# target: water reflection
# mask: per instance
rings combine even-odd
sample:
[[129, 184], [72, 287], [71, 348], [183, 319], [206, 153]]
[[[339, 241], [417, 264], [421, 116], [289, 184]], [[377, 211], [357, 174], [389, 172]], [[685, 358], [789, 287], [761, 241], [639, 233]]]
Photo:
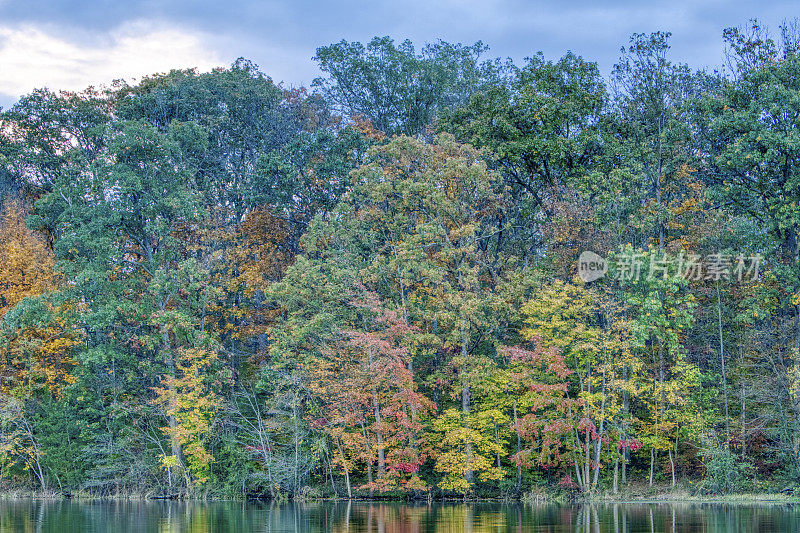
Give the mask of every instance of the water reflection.
[[68, 501], [46, 502], [23, 501], [19, 502], [0, 502], [0, 533], [15, 532], [127, 531], [180, 532], [324, 532], [355, 532], [408, 533], [433, 531], [460, 532], [532, 531], [537, 532], [645, 532], [800, 531], [800, 505], [738, 505], [677, 503], [629, 504], [541, 505], [531, 506], [512, 504], [410, 504], [347, 502], [274, 505], [233, 502], [194, 503], [184, 502], [80, 502]]

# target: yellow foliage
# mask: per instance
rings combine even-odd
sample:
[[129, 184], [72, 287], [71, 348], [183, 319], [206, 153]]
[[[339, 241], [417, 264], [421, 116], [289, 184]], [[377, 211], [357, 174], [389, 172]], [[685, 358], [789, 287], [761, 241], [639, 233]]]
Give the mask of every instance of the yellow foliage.
[[24, 211], [20, 201], [12, 199], [6, 201], [3, 206], [0, 221], [0, 319], [12, 308], [26, 297], [40, 295], [55, 286], [55, 275], [53, 270], [54, 258], [43, 239], [30, 230], [24, 223]]
[[[218, 363], [219, 356], [215, 351], [197, 348], [178, 349], [179, 359], [176, 363], [176, 374], [162, 376], [162, 387], [155, 387], [156, 399], [154, 403], [163, 407], [167, 416], [175, 421], [175, 424], [161, 428], [162, 432], [182, 447], [190, 471], [195, 482], [202, 485], [208, 481], [210, 472], [210, 465], [214, 458], [206, 447], [206, 441], [210, 434], [213, 420], [223, 401], [215, 391], [213, 367]], [[180, 465], [179, 458], [172, 456], [162, 457], [162, 467], [171, 468]]]
[[[7, 332], [5, 342], [0, 344], [0, 371], [3, 377], [0, 389], [4, 392], [20, 388], [28, 389], [43, 385], [56, 394], [63, 385], [73, 382], [69, 371], [73, 363], [70, 356], [71, 349], [78, 341], [75, 334], [69, 330], [59, 310], [45, 303], [52, 316], [47, 323], [26, 324], [18, 329]], [[43, 295], [55, 288], [58, 281], [54, 268], [54, 257], [45, 240], [25, 225], [23, 204], [15, 198], [4, 202], [0, 218], [0, 322], [9, 311], [25, 299]]]

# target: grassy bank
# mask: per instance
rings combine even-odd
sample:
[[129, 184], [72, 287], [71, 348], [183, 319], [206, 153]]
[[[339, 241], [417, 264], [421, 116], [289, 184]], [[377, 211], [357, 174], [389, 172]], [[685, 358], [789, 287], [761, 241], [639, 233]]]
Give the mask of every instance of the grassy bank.
[[[439, 495], [429, 498], [412, 499], [389, 495], [371, 498], [365, 494], [355, 496], [352, 501], [383, 503], [399, 502], [406, 503], [462, 503], [497, 502], [510, 503], [517, 502], [527, 505], [585, 503], [718, 503], [741, 504], [764, 503], [800, 504], [800, 494], [771, 491], [725, 494], [701, 494], [692, 484], [685, 484], [674, 487], [663, 485], [631, 484], [614, 493], [610, 491], [600, 491], [590, 495], [567, 492], [553, 487], [535, 486], [518, 496], [507, 495], [494, 497], [486, 496], [458, 497]], [[46, 491], [15, 487], [0, 487], [0, 501], [20, 501], [24, 500], [57, 501], [69, 500], [80, 501], [111, 501], [150, 502], [171, 500], [154, 491], [108, 495], [99, 494], [88, 491], [63, 492], [55, 490]], [[328, 501], [346, 501], [346, 498], [323, 496], [317, 491], [308, 490], [293, 498], [283, 493], [273, 503]], [[248, 498], [232, 498], [210, 492], [205, 494], [183, 495], [173, 500], [202, 502], [227, 501], [243, 501]]]
[[800, 503], [800, 498], [796, 495], [790, 495], [779, 493], [750, 493], [719, 495], [694, 495], [679, 491], [660, 493], [650, 496], [637, 496], [625, 497], [621, 494], [615, 495], [604, 495], [591, 499], [597, 502], [622, 503], [649, 503], [653, 502], [662, 503], [681, 503], [685, 502], [698, 503], [766, 503], [770, 502], [779, 503]]
[[792, 503], [800, 503], [800, 494], [795, 494], [769, 490], [757, 492], [722, 494], [704, 494], [698, 491], [694, 486], [681, 485], [674, 487], [668, 486], [650, 486], [646, 484], [626, 486], [617, 493], [606, 491], [594, 495], [590, 498], [585, 497], [580, 499], [599, 502], [622, 503], [673, 502], [708, 503], [755, 503], [759, 502]]

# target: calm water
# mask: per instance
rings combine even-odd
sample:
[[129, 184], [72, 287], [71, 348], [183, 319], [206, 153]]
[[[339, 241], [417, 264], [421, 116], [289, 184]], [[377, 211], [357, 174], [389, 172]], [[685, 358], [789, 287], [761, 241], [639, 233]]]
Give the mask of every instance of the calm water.
[[800, 532], [800, 506], [780, 505], [665, 504], [606, 504], [563, 506], [556, 505], [448, 504], [422, 505], [345, 503], [291, 504], [277, 505], [224, 502], [210, 503], [191, 503], [175, 502], [151, 503], [4, 502], [0, 501], [0, 532], [146, 532], [315, 532], [326, 531], [425, 532], [429, 531], [460, 532], [528, 531], [539, 532], [694, 532], [755, 531]]

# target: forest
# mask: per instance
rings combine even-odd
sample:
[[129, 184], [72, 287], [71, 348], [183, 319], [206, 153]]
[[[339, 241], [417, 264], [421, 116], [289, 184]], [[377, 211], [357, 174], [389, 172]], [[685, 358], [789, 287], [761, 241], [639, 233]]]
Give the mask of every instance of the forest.
[[308, 87], [285, 87], [244, 59], [214, 71], [178, 70], [75, 92], [35, 89], [0, 115], [0, 490], [103, 497], [238, 498], [524, 498], [533, 494], [611, 495], [633, 490], [679, 490], [699, 495], [800, 490], [800, 26], [790, 21], [774, 32], [755, 22], [724, 30], [719, 70], [695, 70], [671, 57], [669, 32], [633, 34], [607, 76], [593, 62], [570, 52], [557, 59], [534, 53], [522, 62], [492, 57], [487, 45], [438, 42], [418, 46], [384, 37], [318, 47], [314, 59], [322, 75]]

